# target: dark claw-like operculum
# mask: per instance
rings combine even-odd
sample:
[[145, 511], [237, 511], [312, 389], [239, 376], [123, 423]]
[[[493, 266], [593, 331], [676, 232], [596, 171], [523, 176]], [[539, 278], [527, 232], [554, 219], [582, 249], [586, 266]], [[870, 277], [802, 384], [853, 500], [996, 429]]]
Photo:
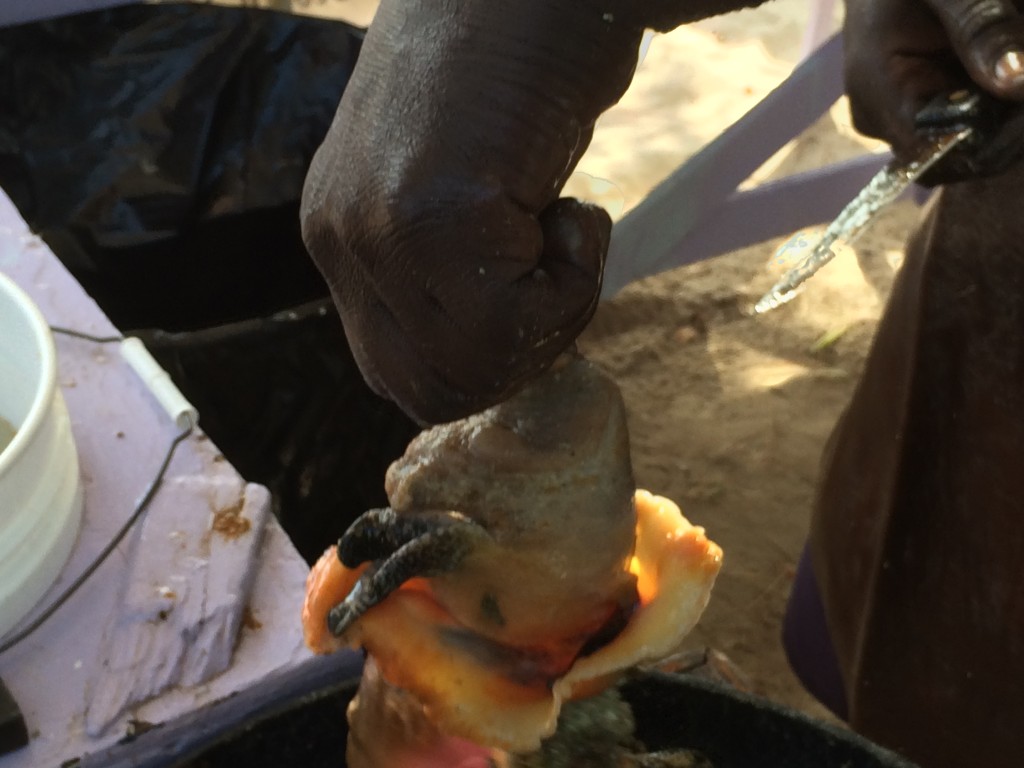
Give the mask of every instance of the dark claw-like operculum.
[[349, 568], [369, 559], [373, 560], [343, 602], [332, 608], [328, 615], [328, 626], [333, 636], [340, 636], [360, 617], [411, 578], [436, 576], [456, 569], [474, 546], [489, 535], [480, 525], [457, 513], [449, 512], [420, 512], [412, 516], [398, 515], [389, 509], [368, 511], [352, 525], [338, 544], [339, 559]]
[[458, 513], [429, 511], [412, 514], [399, 514], [390, 508], [368, 510], [352, 523], [338, 542], [337, 553], [342, 564], [349, 568], [354, 568], [363, 563], [387, 558], [404, 545], [424, 535], [461, 522], [469, 522], [468, 518]]
[[403, 538], [399, 529], [399, 517], [391, 508], [369, 510], [356, 519], [338, 541], [337, 554], [342, 564], [349, 568], [354, 568], [364, 562], [378, 560], [391, 554], [403, 544], [417, 536], [416, 532]]

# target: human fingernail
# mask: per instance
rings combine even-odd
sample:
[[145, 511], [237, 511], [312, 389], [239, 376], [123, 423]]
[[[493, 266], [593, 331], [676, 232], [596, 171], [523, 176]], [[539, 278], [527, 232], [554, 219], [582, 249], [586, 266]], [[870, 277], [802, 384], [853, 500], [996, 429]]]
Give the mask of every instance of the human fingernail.
[[1024, 85], [1024, 53], [1016, 50], [1008, 50], [997, 61], [995, 67], [995, 76], [1004, 86], [1013, 87]]

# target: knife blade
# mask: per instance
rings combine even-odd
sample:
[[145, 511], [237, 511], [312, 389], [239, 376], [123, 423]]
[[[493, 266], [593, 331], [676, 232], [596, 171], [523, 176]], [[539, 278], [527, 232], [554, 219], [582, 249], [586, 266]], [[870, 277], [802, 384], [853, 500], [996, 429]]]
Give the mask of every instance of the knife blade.
[[[894, 160], [874, 176], [867, 184], [843, 209], [826, 229], [811, 251], [794, 266], [785, 272], [782, 277], [754, 306], [755, 313], [762, 314], [778, 307], [794, 298], [802, 285], [835, 257], [835, 246], [841, 242], [849, 244], [861, 234], [878, 213], [898, 198], [940, 160], [956, 147], [972, 136], [975, 128], [964, 122], [976, 114], [981, 97], [977, 93], [964, 90], [949, 95], [938, 108], [934, 103], [922, 112], [931, 115], [944, 110], [955, 125], [947, 131], [934, 136], [915, 157], [902, 161]], [[788, 243], [775, 255], [780, 258]]]

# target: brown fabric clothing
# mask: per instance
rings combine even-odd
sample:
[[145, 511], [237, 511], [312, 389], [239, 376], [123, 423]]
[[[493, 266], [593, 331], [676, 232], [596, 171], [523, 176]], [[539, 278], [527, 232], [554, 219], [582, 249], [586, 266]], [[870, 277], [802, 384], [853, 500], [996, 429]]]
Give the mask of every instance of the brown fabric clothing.
[[947, 187], [932, 202], [921, 226], [912, 239], [858, 387], [825, 452], [822, 481], [812, 522], [811, 553], [848, 696], [851, 726], [880, 743], [901, 751], [927, 768], [974, 766], [995, 768], [1024, 766], [1024, 410], [1024, 168], [1001, 176]]

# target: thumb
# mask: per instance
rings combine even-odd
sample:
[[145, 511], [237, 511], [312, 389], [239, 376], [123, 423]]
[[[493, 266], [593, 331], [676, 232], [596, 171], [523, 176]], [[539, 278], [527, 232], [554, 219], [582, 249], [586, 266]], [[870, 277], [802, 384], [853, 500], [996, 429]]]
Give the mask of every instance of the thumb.
[[[547, 206], [538, 217], [543, 247], [532, 270], [508, 284], [504, 296], [504, 308], [490, 330], [500, 329], [506, 340], [478, 345], [480, 349], [501, 351], [501, 368], [507, 380], [506, 396], [548, 368], [560, 354], [571, 346], [593, 315], [598, 305], [612, 220], [603, 209], [568, 198], [561, 198]], [[518, 337], [509, 342], [515, 328]], [[498, 361], [490, 367], [497, 369]]]
[[540, 325], [570, 336], [555, 344], [562, 348], [573, 340], [589, 321], [595, 310], [599, 299], [611, 227], [610, 217], [602, 208], [570, 198], [561, 198], [550, 205], [540, 214], [539, 221], [543, 235], [543, 251], [535, 277], [540, 276], [540, 285], [534, 284], [537, 296], [536, 310], [539, 314]]
[[992, 95], [1011, 100], [1024, 100], [1024, 19], [1011, 0], [927, 0], [928, 4], [940, 19], [960, 60], [974, 81]]

